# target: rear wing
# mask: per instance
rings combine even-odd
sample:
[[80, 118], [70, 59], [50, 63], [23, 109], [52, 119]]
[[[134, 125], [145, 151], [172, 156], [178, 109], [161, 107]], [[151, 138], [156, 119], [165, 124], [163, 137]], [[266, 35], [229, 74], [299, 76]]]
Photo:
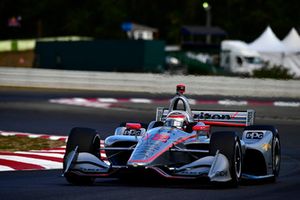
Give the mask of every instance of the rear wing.
[[[208, 125], [217, 126], [228, 126], [243, 127], [247, 126], [255, 124], [254, 123], [255, 115], [255, 111], [253, 110], [241, 111], [222, 111], [200, 110], [192, 110], [192, 113], [194, 121], [198, 122], [202, 122]], [[168, 108], [158, 107], [156, 113], [156, 121], [164, 121], [166, 117], [169, 112]]]

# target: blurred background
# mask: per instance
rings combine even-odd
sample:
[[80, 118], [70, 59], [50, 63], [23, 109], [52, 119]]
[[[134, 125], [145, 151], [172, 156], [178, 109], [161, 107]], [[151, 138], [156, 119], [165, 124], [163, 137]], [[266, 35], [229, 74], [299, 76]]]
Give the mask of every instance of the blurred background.
[[254, 0], [250, 1], [242, 0], [163, 0], [91, 0], [87, 1], [77, 0], [0, 0], [0, 66], [98, 71], [135, 72], [148, 72], [174, 74], [181, 74], [222, 75], [252, 77], [263, 77], [285, 79], [300, 78], [300, 14], [299, 10], [300, 2], [296, 0]]

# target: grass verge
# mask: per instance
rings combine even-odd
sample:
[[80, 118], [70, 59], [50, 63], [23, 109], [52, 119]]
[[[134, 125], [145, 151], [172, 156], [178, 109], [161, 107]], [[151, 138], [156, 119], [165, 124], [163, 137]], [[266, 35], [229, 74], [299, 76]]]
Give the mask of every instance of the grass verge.
[[40, 138], [33, 138], [14, 136], [0, 136], [0, 151], [7, 151], [11, 152], [18, 151], [40, 150], [44, 149], [51, 148], [59, 147], [65, 145], [65, 141], [55, 140], [51, 140]]

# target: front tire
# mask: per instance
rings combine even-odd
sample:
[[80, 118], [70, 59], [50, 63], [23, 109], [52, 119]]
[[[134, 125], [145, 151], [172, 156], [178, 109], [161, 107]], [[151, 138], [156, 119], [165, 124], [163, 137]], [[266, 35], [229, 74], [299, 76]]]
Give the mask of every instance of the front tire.
[[[100, 137], [96, 130], [88, 128], [81, 128], [77, 127], [72, 129], [69, 135], [66, 147], [66, 152], [64, 157], [63, 170], [64, 172], [65, 170], [66, 166], [66, 158], [68, 154], [72, 151], [78, 146], [78, 148], [77, 152], [85, 152], [90, 153], [98, 157], [100, 157], [100, 150], [99, 152], [100, 144]], [[73, 173], [68, 172], [64, 174], [64, 176], [69, 183], [77, 185], [89, 185], [93, 184], [94, 180], [94, 178], [93, 177], [81, 176], [78, 175]]]
[[213, 157], [219, 149], [219, 151], [222, 154], [226, 156], [229, 162], [229, 168], [230, 174], [232, 179], [230, 181], [226, 182], [226, 185], [232, 187], [237, 187], [241, 179], [242, 169], [242, 150], [239, 138], [236, 134], [235, 132], [223, 131], [225, 132], [215, 132], [211, 135], [210, 144], [210, 153]]
[[272, 180], [274, 183], [279, 175], [281, 160], [281, 148], [279, 136], [277, 133], [273, 138], [272, 147], [272, 162], [273, 164], [272, 166], [273, 170], [273, 174], [274, 176]]

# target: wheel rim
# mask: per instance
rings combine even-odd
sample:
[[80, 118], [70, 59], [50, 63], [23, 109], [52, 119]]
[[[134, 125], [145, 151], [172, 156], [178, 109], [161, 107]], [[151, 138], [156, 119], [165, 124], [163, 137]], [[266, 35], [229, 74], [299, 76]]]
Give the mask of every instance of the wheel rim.
[[274, 141], [273, 150], [273, 170], [275, 175], [278, 175], [280, 168], [280, 163], [281, 159], [280, 152], [280, 145], [278, 137], [276, 137]]
[[235, 147], [234, 166], [235, 164], [235, 174], [237, 178], [240, 178], [241, 174], [241, 155], [242, 157], [241, 152], [240, 146], [238, 142], [236, 142]]

